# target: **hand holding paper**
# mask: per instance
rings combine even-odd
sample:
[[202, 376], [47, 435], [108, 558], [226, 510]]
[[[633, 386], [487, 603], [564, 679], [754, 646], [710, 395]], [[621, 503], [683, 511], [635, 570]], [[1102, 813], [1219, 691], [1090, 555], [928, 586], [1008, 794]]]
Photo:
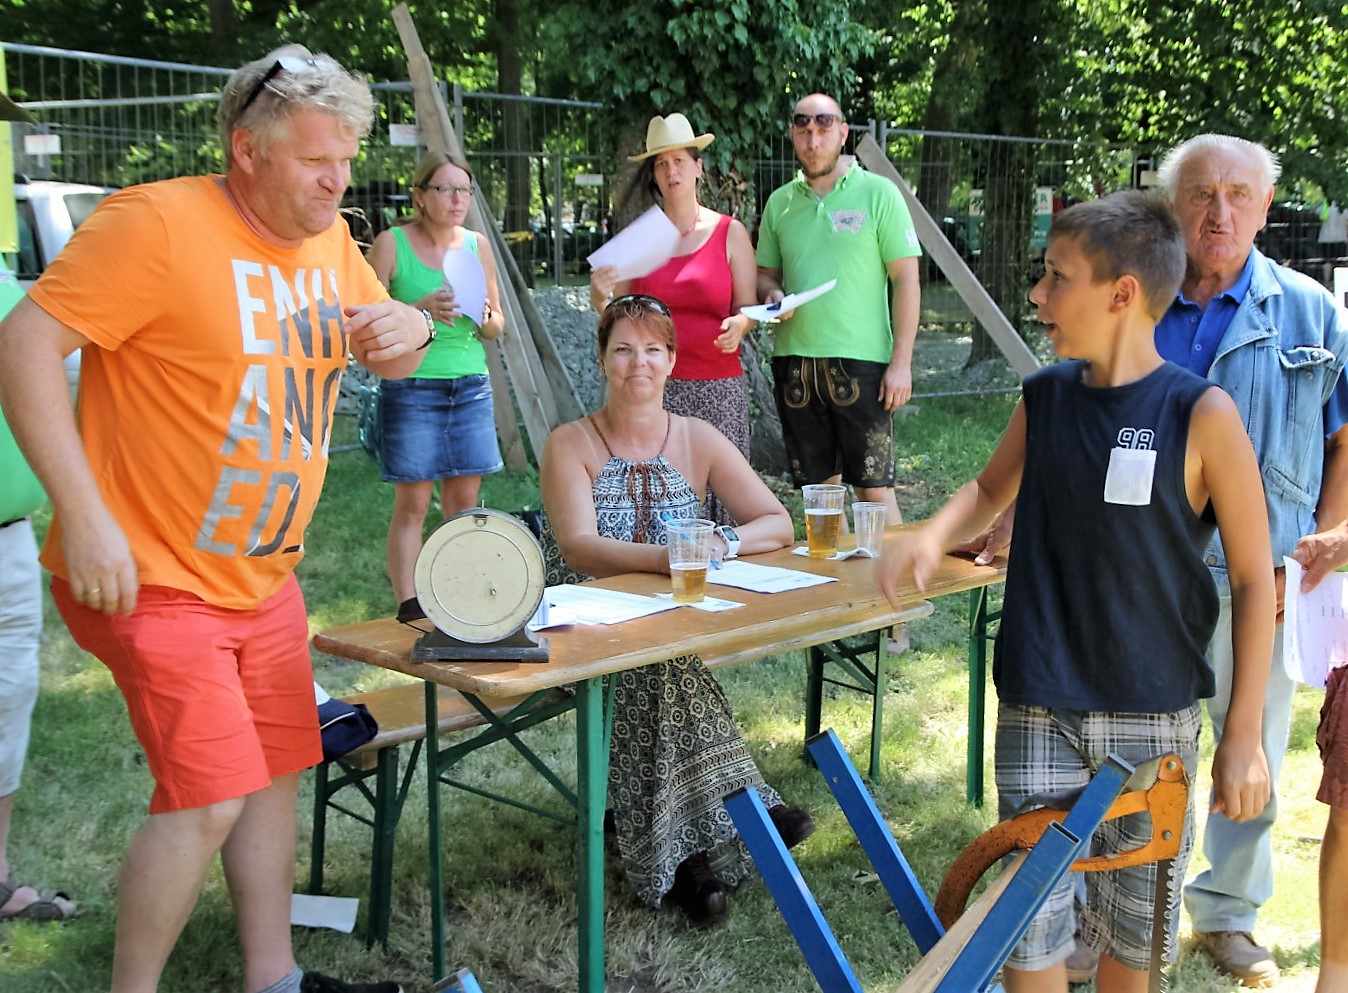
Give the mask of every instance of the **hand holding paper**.
[[658, 206], [652, 206], [613, 238], [586, 258], [592, 269], [611, 265], [616, 271], [615, 281], [626, 281], [648, 275], [671, 258], [679, 239], [679, 231]]
[[795, 309], [831, 291], [837, 285], [837, 279], [832, 279], [822, 285], [806, 291], [786, 295], [776, 302], [742, 308], [740, 312], [758, 322], [774, 322], [787, 319]]
[[465, 247], [447, 251], [442, 262], [445, 284], [449, 289], [460, 313], [469, 317], [476, 325], [481, 326], [487, 297], [487, 289], [485, 272], [477, 255]]

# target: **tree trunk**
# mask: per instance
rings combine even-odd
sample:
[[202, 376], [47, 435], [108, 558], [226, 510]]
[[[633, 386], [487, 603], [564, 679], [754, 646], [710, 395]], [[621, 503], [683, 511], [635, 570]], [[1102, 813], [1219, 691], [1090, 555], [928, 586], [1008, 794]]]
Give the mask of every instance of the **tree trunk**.
[[233, 0], [208, 0], [208, 7], [212, 46], [217, 53], [234, 51], [237, 42], [238, 30]]
[[[983, 0], [964, 0], [956, 5], [947, 46], [937, 58], [923, 120], [923, 129], [929, 131], [958, 131], [968, 110], [971, 79], [977, 71], [980, 49], [978, 26], [985, 14]], [[952, 192], [958, 183], [969, 178], [967, 159], [961, 160], [962, 140], [932, 135], [922, 138], [920, 173], [916, 178], [918, 197], [956, 247], [960, 249], [965, 240], [956, 233], [964, 218], [955, 218], [952, 226], [942, 223], [949, 211]], [[926, 279], [940, 278], [939, 268], [928, 256], [926, 262]]]
[[[529, 221], [531, 183], [529, 159], [525, 156], [509, 155], [504, 158], [506, 177], [506, 203], [501, 222], [513, 255], [529, 287], [533, 287], [534, 275], [533, 242]], [[520, 52], [518, 0], [495, 0], [495, 30], [494, 35], [498, 73], [498, 91], [503, 94], [520, 96], [522, 87], [522, 60]], [[501, 146], [509, 151], [528, 147], [528, 105], [521, 101], [505, 100], [503, 104]]]
[[[982, 57], [983, 84], [975, 121], [976, 128], [989, 135], [1035, 136], [1038, 128], [1039, 80], [1049, 77], [1049, 60], [1057, 56], [1055, 16], [1061, 13], [1055, 0], [1023, 0], [1018, 4], [990, 4], [983, 25]], [[975, 184], [984, 190], [984, 225], [978, 270], [980, 278], [1012, 325], [1018, 328], [1027, 302], [1037, 143], [1028, 141], [988, 141], [980, 156]], [[981, 327], [975, 326], [969, 366], [999, 352]]]
[[747, 337], [742, 340], [742, 364], [745, 370], [750, 398], [751, 426], [750, 460], [754, 468], [761, 473], [780, 476], [788, 473], [788, 465], [782, 429], [776, 408], [771, 379], [763, 369], [763, 359], [752, 341]]

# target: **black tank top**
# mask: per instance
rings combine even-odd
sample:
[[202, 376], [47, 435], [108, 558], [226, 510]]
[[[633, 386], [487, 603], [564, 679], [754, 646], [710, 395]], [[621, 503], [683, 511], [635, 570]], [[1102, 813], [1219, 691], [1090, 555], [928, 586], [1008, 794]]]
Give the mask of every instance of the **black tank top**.
[[1212, 671], [1204, 655], [1219, 613], [1216, 589], [1202, 556], [1214, 529], [1210, 512], [1195, 516], [1186, 493], [1184, 471], [1187, 440], [1193, 406], [1211, 384], [1169, 362], [1137, 382], [1114, 388], [1092, 388], [1083, 383], [1084, 363], [1070, 360], [1037, 372], [1025, 380], [1026, 451], [993, 673], [1000, 700], [1015, 704], [1088, 711], [1165, 713], [1187, 707], [1215, 692]]

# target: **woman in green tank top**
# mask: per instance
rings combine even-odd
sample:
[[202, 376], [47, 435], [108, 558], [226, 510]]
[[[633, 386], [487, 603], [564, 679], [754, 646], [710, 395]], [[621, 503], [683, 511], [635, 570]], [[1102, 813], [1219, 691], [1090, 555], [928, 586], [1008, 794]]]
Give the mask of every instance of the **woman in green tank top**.
[[[445, 518], [476, 505], [482, 475], [501, 469], [483, 341], [495, 340], [503, 328], [495, 261], [488, 240], [462, 226], [472, 197], [472, 177], [468, 165], [439, 153], [427, 153], [417, 165], [412, 188], [413, 219], [377, 236], [369, 253], [370, 264], [393, 297], [426, 312], [437, 330], [421, 365], [411, 378], [383, 382], [380, 398], [382, 432], [381, 467], [383, 480], [395, 484], [395, 502], [387, 540], [388, 569], [402, 620], [423, 616], [414, 596], [414, 568], [435, 483], [439, 481], [442, 510]], [[465, 314], [443, 272], [447, 254], [466, 251], [476, 256], [485, 275], [486, 297], [480, 313]]]

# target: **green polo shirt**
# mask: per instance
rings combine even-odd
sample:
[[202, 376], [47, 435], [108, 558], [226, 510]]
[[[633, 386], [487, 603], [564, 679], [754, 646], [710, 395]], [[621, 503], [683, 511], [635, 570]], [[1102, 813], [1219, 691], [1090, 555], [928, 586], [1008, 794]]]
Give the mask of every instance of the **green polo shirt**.
[[[4, 419], [0, 416], [0, 524], [30, 515], [45, 503], [45, 496], [38, 481], [24, 459]], [[14, 275], [0, 259], [0, 319], [24, 296]]]
[[818, 197], [800, 172], [793, 181], [773, 191], [764, 208], [756, 254], [759, 267], [781, 270], [783, 287], [788, 293], [808, 290], [836, 278], [839, 284], [830, 292], [799, 307], [791, 319], [775, 327], [775, 354], [849, 358], [885, 363], [891, 361], [893, 344], [888, 293], [887, 264], [897, 259], [922, 255], [909, 212], [895, 184], [853, 164], [825, 197]]

